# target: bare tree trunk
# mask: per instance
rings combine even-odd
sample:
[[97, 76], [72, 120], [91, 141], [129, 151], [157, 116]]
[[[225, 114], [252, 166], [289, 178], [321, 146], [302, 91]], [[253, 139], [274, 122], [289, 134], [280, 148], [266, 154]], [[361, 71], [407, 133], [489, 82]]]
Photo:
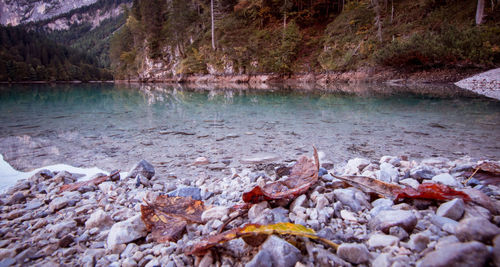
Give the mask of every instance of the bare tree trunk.
[[285, 0], [284, 13], [284, 17], [283, 26], [284, 30], [286, 27], [286, 23], [287, 11], [286, 13], [287, 5], [287, 0]]
[[382, 25], [381, 14], [381, 10], [379, 2], [379, 0], [373, 0], [373, 1], [375, 8], [376, 15], [375, 20], [375, 24], [377, 27], [377, 37], [379, 40], [379, 42], [382, 42]]
[[216, 49], [215, 44], [214, 29], [215, 31], [214, 22], [214, 18], [213, 1], [215, 0], [211, 0], [211, 27], [212, 43], [212, 47], [214, 51]]
[[484, 11], [485, 1], [483, 0], [478, 0], [476, 14], [475, 21], [477, 26], [478, 25], [482, 24], [484, 17]]
[[393, 23], [394, 13], [394, 9], [393, 0], [391, 0], [391, 25]]
[[283, 29], [283, 35], [282, 37], [284, 41], [285, 38], [285, 30], [286, 26], [287, 12], [286, 13], [287, 9], [287, 0], [285, 0], [284, 11]]

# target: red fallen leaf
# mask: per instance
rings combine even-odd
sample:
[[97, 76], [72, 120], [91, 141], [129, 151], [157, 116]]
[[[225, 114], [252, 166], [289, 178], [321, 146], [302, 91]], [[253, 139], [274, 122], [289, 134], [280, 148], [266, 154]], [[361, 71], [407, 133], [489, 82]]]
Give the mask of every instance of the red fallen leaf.
[[163, 196], [159, 196], [151, 203], [145, 200], [146, 205], [141, 205], [141, 218], [145, 224], [148, 231], [151, 231], [153, 237], [157, 242], [176, 241], [182, 237], [188, 222], [198, 223], [202, 223], [201, 216], [205, 209], [203, 201], [194, 200], [190, 197], [171, 197], [164, 195]]
[[457, 197], [467, 201], [471, 200], [469, 196], [465, 192], [457, 191], [450, 187], [445, 185], [440, 184], [428, 183], [424, 183], [419, 185], [417, 189], [410, 187], [402, 188], [394, 191], [395, 197], [396, 200], [408, 198], [420, 199], [441, 200], [449, 200]]
[[118, 174], [120, 170], [117, 170], [109, 174], [108, 176], [100, 176], [90, 180], [78, 182], [61, 186], [59, 192], [70, 191], [78, 190], [81, 187], [86, 186], [99, 185], [99, 184], [104, 182], [110, 178]]
[[266, 240], [260, 237], [275, 234], [300, 236], [319, 240], [331, 246], [336, 249], [339, 248], [337, 244], [326, 239], [319, 237], [314, 230], [299, 224], [287, 223], [283, 222], [269, 225], [247, 224], [241, 227], [232, 229], [225, 232], [207, 237], [194, 245], [189, 247], [185, 251], [185, 255], [191, 255], [202, 256], [211, 248], [215, 246], [237, 238], [243, 238], [247, 242], [254, 243], [255, 246]]
[[449, 200], [458, 197], [468, 201], [470, 198], [467, 194], [461, 191], [457, 191], [447, 185], [428, 183], [420, 184], [418, 188], [416, 189], [409, 187], [404, 188], [398, 185], [384, 182], [370, 177], [360, 176], [344, 176], [346, 177], [331, 175], [336, 178], [342, 180], [353, 186], [357, 187], [366, 192], [373, 192], [389, 198], [394, 198], [397, 200], [408, 198], [438, 200]]
[[291, 169], [289, 177], [283, 181], [279, 181], [266, 184], [263, 188], [259, 186], [254, 187], [251, 191], [244, 193], [242, 198], [244, 202], [251, 203], [258, 203], [265, 200], [270, 202], [270, 204], [277, 206], [282, 206], [287, 204], [298, 196], [306, 192], [318, 179], [319, 161], [316, 148], [314, 148], [314, 160], [303, 156], [297, 162]]

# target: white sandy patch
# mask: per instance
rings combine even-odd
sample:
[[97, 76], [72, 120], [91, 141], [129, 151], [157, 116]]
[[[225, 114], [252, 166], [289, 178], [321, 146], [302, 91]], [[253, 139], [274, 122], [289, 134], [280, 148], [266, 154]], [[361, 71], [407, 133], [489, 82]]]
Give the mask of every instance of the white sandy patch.
[[[108, 175], [109, 173], [96, 167], [90, 168], [79, 168], [64, 164], [59, 164], [42, 167], [28, 172], [23, 172], [16, 170], [9, 164], [4, 160], [3, 155], [0, 154], [0, 193], [5, 192], [9, 187], [14, 185], [18, 181], [22, 179], [27, 179], [41, 170], [46, 169], [55, 172], [66, 171], [74, 174], [85, 175], [79, 179], [81, 181], [88, 180], [97, 174], [100, 173]], [[122, 175], [127, 173], [121, 173]]]

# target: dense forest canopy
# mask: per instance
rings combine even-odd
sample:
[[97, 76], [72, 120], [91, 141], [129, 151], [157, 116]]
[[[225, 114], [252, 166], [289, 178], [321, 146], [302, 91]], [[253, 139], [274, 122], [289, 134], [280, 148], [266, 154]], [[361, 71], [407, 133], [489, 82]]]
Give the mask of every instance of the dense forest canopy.
[[[344, 71], [365, 66], [377, 66], [394, 67], [409, 70], [447, 67], [460, 68], [485, 68], [498, 65], [500, 61], [500, 41], [499, 6], [496, 1], [486, 1], [479, 26], [476, 20], [477, 2], [468, 0], [311, 0], [198, 0], [186, 1], [174, 0], [166, 1], [156, 0], [148, 1], [134, 0], [133, 6], [127, 16], [127, 23], [112, 37], [110, 54], [112, 66], [116, 78], [136, 77], [146, 66], [145, 57], [155, 62], [163, 62], [174, 74], [225, 73], [228, 65], [237, 73], [260, 73], [273, 72], [284, 73], [299, 72]], [[212, 33], [212, 16], [214, 28]]]
[[104, 69], [98, 68], [95, 60], [87, 55], [76, 50], [58, 44], [38, 34], [32, 32], [28, 32], [24, 29], [20, 27], [8, 27], [0, 26], [0, 81], [62, 81], [77, 80], [81, 81], [100, 80], [109, 80], [113, 78], [110, 72]]

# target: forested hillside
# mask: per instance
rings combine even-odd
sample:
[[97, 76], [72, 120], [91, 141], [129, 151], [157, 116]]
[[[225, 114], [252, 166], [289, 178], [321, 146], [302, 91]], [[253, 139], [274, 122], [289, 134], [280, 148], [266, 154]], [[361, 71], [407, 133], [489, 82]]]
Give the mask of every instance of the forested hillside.
[[167, 1], [157, 0], [147, 1], [135, 0], [133, 6], [127, 15], [127, 23], [112, 38], [110, 55], [115, 78], [161, 79], [181, 74], [217, 74], [294, 73], [354, 70], [363, 67], [395, 68], [401, 71], [431, 70], [438, 68], [487, 68], [499, 65], [500, 59], [500, 10], [497, 1], [479, 1], [483, 8], [477, 13], [478, 1], [464, 0], [332, 0], [307, 1], [293, 0], [199, 0], [187, 1], [175, 0]]
[[4, 27], [0, 29], [2, 35], [0, 45], [0, 81], [59, 81], [78, 80], [82, 81], [95, 80], [110, 80], [114, 78], [109, 70], [110, 65], [109, 52], [110, 36], [125, 23], [127, 6], [131, 4], [131, 0], [98, 0], [89, 5], [74, 9], [50, 18], [13, 27]]
[[58, 44], [40, 35], [33, 32], [29, 33], [21, 27], [8, 27], [0, 26], [0, 81], [59, 81], [78, 80], [82, 81], [97, 80], [109, 80], [113, 78], [111, 74], [108, 70], [97, 67], [97, 62], [91, 57], [79, 51]]
[[82, 52], [95, 59], [97, 66], [104, 68], [109, 68], [110, 64], [109, 55], [109, 40], [111, 35], [125, 23], [125, 15], [123, 12], [127, 4], [131, 3], [131, 0], [100, 0], [90, 5], [78, 8], [64, 14], [48, 19], [28, 24], [26, 28], [40, 33], [62, 45], [69, 46]]

